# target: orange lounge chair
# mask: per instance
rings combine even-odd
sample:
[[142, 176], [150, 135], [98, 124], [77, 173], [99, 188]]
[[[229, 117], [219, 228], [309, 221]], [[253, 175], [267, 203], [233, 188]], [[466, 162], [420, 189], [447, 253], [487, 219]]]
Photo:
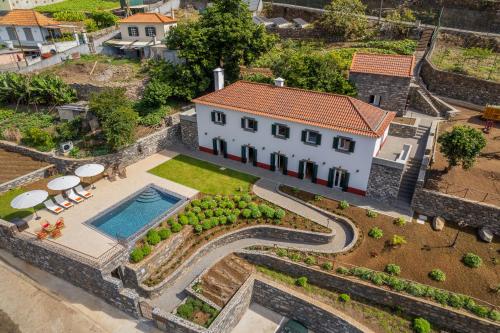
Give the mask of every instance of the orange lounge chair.
[[57, 204], [61, 206], [62, 207], [67, 208], [65, 209], [72, 207], [73, 205], [72, 203], [65, 199], [63, 197], [60, 193], [58, 196], [57, 194], [54, 198]]
[[84, 200], [83, 198], [75, 193], [73, 189], [70, 189], [65, 192], [67, 197], [72, 201], [78, 203], [83, 202]]
[[57, 214], [61, 213], [64, 209], [61, 207], [57, 205], [50, 199], [44, 202], [45, 207], [52, 212], [56, 214]]

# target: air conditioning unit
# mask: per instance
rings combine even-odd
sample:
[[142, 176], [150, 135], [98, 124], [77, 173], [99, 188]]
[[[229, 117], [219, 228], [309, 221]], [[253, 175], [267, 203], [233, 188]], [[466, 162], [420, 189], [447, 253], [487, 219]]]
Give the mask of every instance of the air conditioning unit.
[[60, 148], [63, 154], [68, 154], [74, 146], [72, 141], [68, 141], [60, 144]]

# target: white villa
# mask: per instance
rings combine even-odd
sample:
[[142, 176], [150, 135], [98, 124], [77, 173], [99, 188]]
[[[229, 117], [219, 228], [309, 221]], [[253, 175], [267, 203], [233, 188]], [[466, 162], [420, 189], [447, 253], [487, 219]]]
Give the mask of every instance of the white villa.
[[273, 85], [239, 81], [224, 88], [222, 69], [215, 69], [215, 91], [199, 98], [195, 99], [198, 136], [200, 150], [267, 169], [346, 191], [362, 195], [366, 195], [373, 158], [378, 154], [388, 135], [389, 126], [396, 113], [386, 111], [351, 97], [346, 96], [285, 87], [283, 79], [278, 78]]
[[0, 10], [3, 11], [8, 11], [16, 9], [31, 9], [38, 6], [42, 6], [57, 3], [65, 0], [0, 0]]

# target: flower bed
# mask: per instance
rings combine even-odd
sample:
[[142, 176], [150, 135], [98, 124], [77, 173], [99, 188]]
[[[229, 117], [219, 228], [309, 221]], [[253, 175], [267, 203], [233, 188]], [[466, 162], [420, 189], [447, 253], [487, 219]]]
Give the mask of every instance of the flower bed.
[[204, 327], [209, 327], [210, 325], [215, 319], [220, 312], [206, 303], [198, 299], [191, 297], [187, 297], [186, 301], [180, 305], [176, 310], [176, 315]]

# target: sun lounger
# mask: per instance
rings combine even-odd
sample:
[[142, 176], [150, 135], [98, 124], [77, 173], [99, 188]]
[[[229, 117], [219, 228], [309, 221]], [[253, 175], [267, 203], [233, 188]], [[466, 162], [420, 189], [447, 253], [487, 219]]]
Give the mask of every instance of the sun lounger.
[[56, 214], [57, 214], [61, 213], [64, 209], [61, 207], [57, 205], [50, 199], [44, 202], [45, 207], [49, 210]]
[[80, 196], [75, 193], [73, 189], [72, 189], [65, 191], [66, 196], [71, 200], [77, 203], [79, 203], [83, 201], [84, 199]]
[[77, 194], [86, 198], [89, 198], [93, 196], [93, 194], [91, 192], [87, 191], [80, 185], [79, 185], [74, 188], [74, 189]]
[[73, 204], [67, 200], [63, 198], [64, 197], [60, 194], [54, 197], [55, 202], [62, 207], [67, 208], [69, 208], [73, 206]]

